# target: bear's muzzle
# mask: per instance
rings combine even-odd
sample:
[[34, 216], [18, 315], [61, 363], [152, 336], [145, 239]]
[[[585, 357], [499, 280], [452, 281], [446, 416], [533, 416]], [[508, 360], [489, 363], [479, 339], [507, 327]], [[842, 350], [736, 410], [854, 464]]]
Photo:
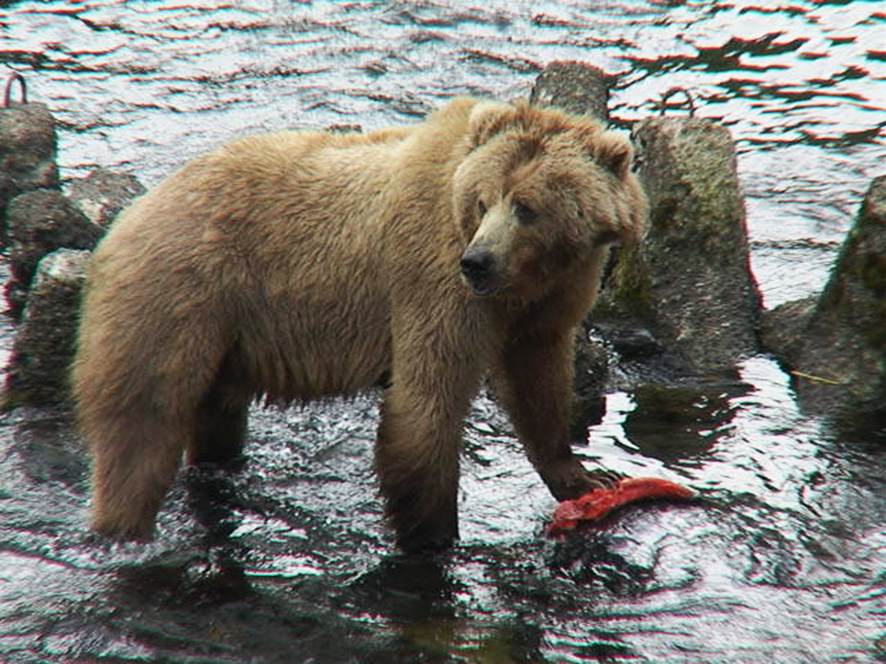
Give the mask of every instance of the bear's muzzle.
[[465, 281], [477, 296], [488, 296], [497, 290], [494, 254], [487, 247], [480, 245], [471, 245], [466, 249], [460, 261], [461, 272]]

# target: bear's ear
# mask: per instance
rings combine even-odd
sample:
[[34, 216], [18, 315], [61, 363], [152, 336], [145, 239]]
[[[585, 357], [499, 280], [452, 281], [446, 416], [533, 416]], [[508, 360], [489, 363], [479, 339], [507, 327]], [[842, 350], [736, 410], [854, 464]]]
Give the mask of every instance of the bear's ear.
[[493, 101], [480, 101], [473, 107], [469, 116], [468, 127], [472, 148], [482, 145], [508, 125], [515, 115], [515, 110], [511, 105]]
[[607, 131], [594, 137], [591, 142], [593, 156], [599, 164], [621, 179], [627, 177], [633, 160], [633, 152], [630, 142], [618, 134]]

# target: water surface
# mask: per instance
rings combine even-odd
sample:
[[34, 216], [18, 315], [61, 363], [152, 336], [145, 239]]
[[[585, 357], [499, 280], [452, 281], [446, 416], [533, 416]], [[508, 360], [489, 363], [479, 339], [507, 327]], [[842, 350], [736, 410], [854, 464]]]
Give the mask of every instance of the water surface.
[[[886, 431], [846, 434], [798, 411], [788, 378], [768, 356], [742, 361], [735, 374], [607, 394], [607, 412], [580, 450], [587, 461], [629, 474], [666, 476], [696, 488], [704, 497], [694, 504], [640, 506], [559, 543], [541, 533], [554, 503], [522, 455], [505, 418], [484, 394], [476, 402], [466, 429], [461, 498], [462, 542], [450, 553], [432, 559], [397, 556], [385, 529], [370, 467], [378, 407], [376, 394], [294, 410], [254, 409], [247, 460], [239, 471], [185, 470], [160, 515], [160, 537], [151, 545], [111, 545], [93, 539], [86, 530], [86, 462], [67, 413], [23, 408], [0, 420], [0, 660], [12, 662], [367, 662], [654, 661], [683, 662], [860, 662], [886, 660]], [[76, 178], [97, 164], [135, 174], [150, 186], [188, 158], [238, 134], [357, 123], [366, 129], [415, 120], [456, 94], [524, 98], [543, 65], [562, 58], [586, 61], [620, 75], [612, 97], [612, 120], [621, 128], [658, 111], [663, 93], [676, 86], [691, 91], [697, 115], [726, 124], [734, 134], [751, 235], [753, 267], [769, 307], [820, 290], [870, 179], [886, 172], [883, 130], [886, 122], [886, 12], [879, 2], [482, 2], [190, 2], [5, 2], [0, 10], [0, 70], [25, 74], [31, 98], [48, 104], [58, 120], [62, 176]], [[0, 349], [10, 346], [11, 322], [1, 320]]]

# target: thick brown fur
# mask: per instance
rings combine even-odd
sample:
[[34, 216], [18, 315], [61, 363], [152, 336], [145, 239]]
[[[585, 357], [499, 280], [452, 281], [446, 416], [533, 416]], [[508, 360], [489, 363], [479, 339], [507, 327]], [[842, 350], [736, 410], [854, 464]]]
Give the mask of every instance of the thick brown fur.
[[[594, 301], [608, 242], [637, 234], [645, 209], [641, 189], [631, 172], [629, 143], [595, 123], [550, 110], [458, 98], [417, 125], [364, 134], [280, 133], [239, 139], [191, 162], [122, 213], [98, 248], [91, 264], [72, 379], [81, 429], [92, 450], [93, 527], [121, 537], [151, 538], [157, 511], [182, 461], [226, 461], [241, 453], [247, 404], [258, 395], [281, 401], [299, 401], [367, 389], [390, 375], [382, 405], [375, 468], [389, 518], [405, 550], [447, 545], [458, 535], [456, 506], [460, 440], [464, 418], [484, 376], [490, 374], [532, 462], [558, 500], [577, 496], [595, 483], [569, 449], [567, 437], [574, 329]], [[468, 256], [483, 264], [468, 266]]]

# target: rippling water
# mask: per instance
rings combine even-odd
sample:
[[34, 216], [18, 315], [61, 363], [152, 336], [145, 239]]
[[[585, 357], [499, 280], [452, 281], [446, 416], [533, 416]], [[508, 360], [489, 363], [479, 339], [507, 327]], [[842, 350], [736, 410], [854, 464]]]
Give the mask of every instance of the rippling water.
[[[686, 386], [648, 386], [608, 395], [605, 419], [590, 429], [585, 458], [623, 472], [671, 477], [699, 489], [700, 504], [640, 507], [566, 542], [547, 542], [539, 533], [554, 503], [517, 448], [507, 423], [489, 399], [478, 398], [466, 432], [461, 545], [439, 560], [393, 557], [369, 470], [377, 411], [376, 395], [284, 412], [255, 409], [248, 460], [240, 473], [188, 470], [163, 509], [160, 539], [148, 546], [101, 544], [85, 533], [86, 464], [66, 414], [21, 409], [0, 421], [0, 660], [13, 662], [476, 661], [860, 662], [886, 659], [886, 436], [881, 430], [850, 438], [797, 411], [788, 379], [768, 357], [744, 361], [735, 377], [711, 377]], [[769, 306], [818, 291], [871, 178], [886, 171], [886, 12], [881, 2], [483, 2], [169, 2], [0, 2], [0, 70], [24, 73], [32, 99], [47, 103], [61, 124], [59, 157], [65, 177], [79, 176], [96, 164], [134, 173], [150, 186], [187, 158], [235, 135], [262, 130], [412, 122], [454, 94], [525, 97], [542, 66], [556, 59], [581, 59], [618, 74], [611, 116], [620, 127], [658, 111], [662, 95], [675, 86], [691, 91], [697, 115], [726, 124], [736, 140], [751, 233], [753, 266]], [[0, 343], [7, 346], [11, 332], [4, 320]]]
[[541, 67], [557, 58], [589, 61], [620, 77], [614, 97], [614, 117], [623, 124], [654, 112], [663, 93], [676, 86], [692, 91], [700, 115], [729, 125], [737, 142], [755, 247], [754, 258], [767, 300], [774, 304], [818, 288], [868, 181], [883, 169], [884, 85], [886, 74], [885, 12], [878, 2], [803, 2], [792, 5], [768, 2], [637, 2], [563, 3], [489, 2], [484, 4], [415, 2], [304, 3], [248, 0], [234, 3], [201, 2], [13, 2], [3, 13], [1, 64], [27, 74], [33, 97], [47, 102], [63, 124], [60, 160], [71, 176], [97, 164], [132, 171], [151, 184], [185, 159], [229, 137], [251, 131], [358, 123], [368, 128], [415, 119], [455, 94], [524, 97]]

